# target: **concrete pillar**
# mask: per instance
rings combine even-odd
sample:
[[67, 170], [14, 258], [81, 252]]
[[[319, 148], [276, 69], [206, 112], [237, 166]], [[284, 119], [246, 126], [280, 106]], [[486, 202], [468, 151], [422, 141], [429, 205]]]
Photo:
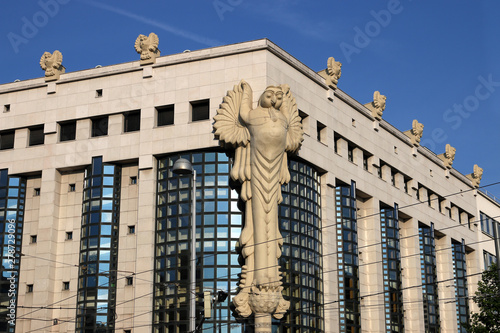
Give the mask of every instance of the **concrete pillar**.
[[361, 303], [362, 314], [361, 321], [362, 330], [368, 332], [381, 332], [385, 331], [385, 319], [384, 306], [382, 257], [381, 236], [380, 217], [378, 213], [380, 212], [379, 199], [371, 198], [363, 202], [358, 201], [358, 234], [360, 283], [360, 296], [376, 294], [370, 297], [362, 298]]

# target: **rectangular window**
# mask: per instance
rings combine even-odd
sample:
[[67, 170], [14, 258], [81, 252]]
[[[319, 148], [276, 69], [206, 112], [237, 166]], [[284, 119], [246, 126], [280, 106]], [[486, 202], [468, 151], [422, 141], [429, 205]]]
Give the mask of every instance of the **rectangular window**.
[[156, 107], [157, 115], [157, 126], [162, 126], [173, 125], [174, 123], [174, 105], [172, 104], [173, 105], [168, 105], [164, 106]]
[[135, 234], [135, 226], [128, 226], [128, 234]]
[[30, 238], [30, 243], [32, 244], [37, 243], [37, 235], [31, 235]]
[[69, 192], [75, 192], [76, 188], [76, 185], [74, 184], [69, 184], [68, 191]]
[[4, 110], [3, 111], [4, 113], [9, 112], [10, 112], [10, 104], [6, 104], [5, 106], [4, 104]]
[[103, 91], [102, 89], [98, 89], [97, 88], [95, 97], [98, 98], [102, 97], [103, 95]]
[[194, 122], [198, 121], [207, 120], [209, 119], [209, 101], [208, 99], [206, 100], [202, 100], [198, 101], [190, 102], [191, 106], [191, 121]]
[[69, 281], [65, 281], [64, 283], [63, 281], [63, 290], [69, 290], [70, 288], [70, 283]]
[[104, 116], [106, 117], [101, 117], [92, 119], [92, 131], [91, 136], [93, 137], [106, 136], [108, 133], [108, 116]]
[[40, 196], [40, 188], [34, 188], [33, 196]]
[[124, 113], [124, 132], [128, 132], [139, 131], [140, 129], [140, 122], [141, 118], [140, 114], [140, 110], [134, 110], [136, 111], [132, 111]]
[[59, 124], [60, 128], [60, 134], [59, 141], [61, 142], [75, 140], [76, 136], [76, 121], [71, 121], [62, 123]]
[[368, 171], [368, 160], [370, 156], [365, 152], [363, 150], [363, 169], [367, 171]]
[[326, 140], [326, 125], [322, 124], [321, 122], [317, 121], [317, 140], [321, 142], [325, 142]]
[[131, 176], [130, 179], [130, 185], [136, 185], [137, 183], [137, 176]]
[[42, 126], [38, 126], [30, 128], [29, 131], [29, 146], [41, 145], [44, 144], [44, 129], [43, 124]]
[[133, 285], [133, 277], [126, 277], [126, 285], [129, 286]]
[[394, 186], [396, 186], [396, 179], [395, 174], [396, 176], [396, 171], [392, 169], [391, 170], [391, 184]]
[[66, 235], [65, 239], [68, 240], [72, 240], [73, 238], [73, 232], [71, 231], [67, 232], [66, 231]]
[[488, 235], [492, 237], [494, 236], [494, 231], [493, 229], [496, 223], [499, 223], [484, 213], [482, 212], [480, 212], [480, 218], [481, 226], [481, 230]]
[[26, 287], [27, 287], [26, 290], [27, 293], [32, 293], [33, 291], [33, 284], [27, 284]]
[[351, 162], [355, 161], [354, 160], [354, 147], [352, 145], [348, 144], [348, 160]]
[[15, 131], [2, 131], [4, 132], [0, 132], [0, 150], [10, 149], [14, 148], [14, 139]]
[[497, 260], [496, 256], [495, 256], [490, 253], [486, 251], [483, 251], [484, 261], [484, 270], [487, 270], [492, 264], [497, 262]]

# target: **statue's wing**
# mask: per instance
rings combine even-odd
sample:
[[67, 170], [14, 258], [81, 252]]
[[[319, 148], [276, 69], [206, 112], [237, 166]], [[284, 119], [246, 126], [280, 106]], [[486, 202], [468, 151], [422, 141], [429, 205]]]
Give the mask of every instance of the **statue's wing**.
[[50, 57], [52, 55], [48, 52], [44, 52], [44, 53], [41, 58], [40, 61], [40, 65], [43, 70], [46, 70], [47, 68], [46, 64], [45, 62], [46, 58]]
[[214, 118], [214, 124], [215, 136], [224, 144], [234, 146], [232, 147], [246, 146], [250, 139], [249, 131], [241, 120], [239, 114], [242, 103], [244, 92], [241, 84], [234, 86], [233, 90], [229, 90], [224, 98], [222, 103], [217, 111], [217, 114]]
[[137, 38], [135, 42], [135, 45], [134, 46], [137, 53], [141, 54], [142, 52], [141, 46], [140, 45], [141, 39], [145, 37], [144, 35], [140, 34]]
[[251, 198], [250, 188], [247, 183], [250, 179], [250, 134], [241, 117], [240, 112], [248, 112], [251, 108], [252, 94], [251, 87], [243, 81], [239, 84], [234, 86], [233, 90], [229, 90], [224, 98], [222, 103], [217, 111], [217, 115], [214, 118], [214, 133], [222, 145], [236, 148], [235, 156], [231, 174], [232, 179], [240, 181], [243, 185], [241, 195], [243, 200], [247, 200]]
[[151, 32], [148, 38], [149, 43], [150, 41], [150, 49], [151, 51], [155, 51], [158, 47], [159, 43], [159, 38], [156, 34], [152, 32], [152, 34]]
[[62, 53], [60, 52], [61, 51], [55, 50], [52, 55], [53, 60], [53, 67], [57, 69], [58, 69], [61, 67], [63, 59]]
[[296, 153], [299, 149], [303, 140], [303, 128], [299, 114], [295, 98], [291, 94], [289, 86], [285, 84], [281, 86], [283, 93], [283, 101], [282, 105], [280, 109], [287, 118], [287, 124], [288, 128], [287, 133], [286, 150], [287, 152]]

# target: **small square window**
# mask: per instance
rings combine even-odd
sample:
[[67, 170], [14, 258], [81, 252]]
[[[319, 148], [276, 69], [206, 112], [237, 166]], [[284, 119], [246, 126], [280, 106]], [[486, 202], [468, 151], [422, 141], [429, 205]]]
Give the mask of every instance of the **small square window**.
[[70, 288], [70, 283], [69, 281], [65, 281], [64, 283], [63, 281], [63, 290], [69, 290]]
[[198, 121], [207, 120], [209, 119], [209, 100], [207, 99], [208, 100], [203, 100], [191, 102], [191, 121], [194, 122]]
[[105, 117], [101, 117], [92, 119], [92, 137], [106, 136], [108, 133], [108, 118], [106, 115]]
[[30, 238], [30, 243], [32, 244], [37, 243], [37, 235], [31, 235]]
[[157, 126], [161, 126], [172, 125], [174, 124], [174, 105], [168, 105], [164, 106], [156, 107], [157, 115]]
[[356, 127], [356, 121], [353, 117], [352, 119], [352, 126], [355, 127]]
[[140, 110], [135, 110], [137, 111], [132, 111], [124, 113], [124, 132], [128, 132], [139, 131], [140, 129], [140, 122], [141, 118], [140, 114]]
[[96, 92], [95, 97], [98, 98], [102, 97], [103, 95], [103, 90], [101, 89], [97, 89]]
[[73, 232], [71, 231], [67, 232], [66, 233], [65, 240], [72, 240], [73, 238]]
[[75, 192], [76, 190], [76, 185], [74, 184], [69, 184], [68, 191], [69, 192]]
[[131, 176], [130, 179], [130, 185], [134, 185], [137, 184], [137, 176]]
[[133, 331], [129, 330], [124, 330], [123, 333], [130, 333]]
[[14, 141], [15, 131], [2, 131], [4, 132], [0, 132], [0, 150], [10, 149], [14, 148]]
[[135, 226], [128, 226], [128, 234], [135, 234]]
[[40, 196], [40, 188], [34, 188], [33, 196]]
[[126, 285], [129, 286], [133, 285], [133, 277], [126, 277]]
[[29, 146], [41, 145], [44, 144], [44, 127], [42, 126], [36, 126], [38, 127], [33, 127], [29, 129]]
[[27, 284], [26, 287], [27, 287], [26, 290], [27, 293], [32, 293], [33, 291], [33, 284]]
[[76, 136], [76, 121], [71, 121], [62, 123], [59, 124], [60, 128], [60, 136], [59, 138], [60, 142], [75, 140]]
[[10, 104], [7, 104], [5, 105], [4, 106], [3, 112], [5, 112], [3, 113], [10, 112]]

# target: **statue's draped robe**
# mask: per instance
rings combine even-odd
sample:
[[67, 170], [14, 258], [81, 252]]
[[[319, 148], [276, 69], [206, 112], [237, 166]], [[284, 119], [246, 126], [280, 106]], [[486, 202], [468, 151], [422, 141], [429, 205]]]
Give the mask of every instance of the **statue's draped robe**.
[[264, 288], [278, 285], [279, 281], [278, 259], [281, 254], [280, 247], [282, 240], [278, 225], [278, 203], [282, 201], [280, 181], [285, 154], [287, 125], [287, 119], [282, 113], [276, 110], [259, 108], [250, 111], [246, 123], [251, 135], [250, 149], [251, 163], [251, 190], [252, 194], [251, 205], [254, 233], [255, 255], [254, 278], [255, 284]]

